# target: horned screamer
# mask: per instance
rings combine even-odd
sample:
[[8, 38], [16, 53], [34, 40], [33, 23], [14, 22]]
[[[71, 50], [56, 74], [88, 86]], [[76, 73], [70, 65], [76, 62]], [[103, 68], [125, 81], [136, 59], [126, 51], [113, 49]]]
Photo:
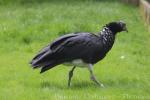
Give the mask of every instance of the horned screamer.
[[94, 64], [96, 64], [96, 63], [104, 58], [108, 52], [112, 47], [114, 43], [116, 35], [118, 32], [127, 31], [126, 25], [124, 22], [120, 21], [116, 22], [111, 22], [105, 25], [100, 33], [94, 34], [86, 32], [81, 32], [71, 33], [63, 36], [57, 39], [53, 42], [48, 45], [44, 48], [32, 59], [31, 64], [33, 68], [41, 68], [41, 73], [42, 73], [60, 64], [64, 64], [66, 65], [73, 66], [71, 70], [69, 72], [68, 86], [70, 86], [72, 75], [73, 77], [73, 72], [76, 67], [83, 67], [88, 68], [91, 76], [91, 79], [97, 84], [103, 87], [103, 84], [97, 80], [94, 74], [92, 69]]

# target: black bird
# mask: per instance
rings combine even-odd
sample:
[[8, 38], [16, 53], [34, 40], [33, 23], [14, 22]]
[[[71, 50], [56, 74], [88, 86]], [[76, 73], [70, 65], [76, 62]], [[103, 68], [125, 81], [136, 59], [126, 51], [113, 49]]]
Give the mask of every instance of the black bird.
[[96, 34], [94, 34], [86, 32], [78, 32], [65, 35], [57, 39], [44, 48], [32, 59], [31, 64], [33, 67], [34, 68], [41, 68], [41, 72], [39, 73], [42, 73], [56, 66], [57, 65], [62, 64], [69, 65], [73, 65], [73, 68], [69, 71], [69, 75], [68, 86], [70, 86], [71, 79], [73, 75], [73, 72], [76, 67], [76, 66], [81, 67], [85, 67], [89, 69], [91, 77], [91, 79], [99, 85], [103, 87], [103, 83], [102, 85], [95, 77], [92, 69], [94, 64], [101, 60], [105, 57], [107, 53], [112, 47], [114, 43], [116, 34], [119, 32], [123, 31], [127, 31], [126, 25], [124, 22], [120, 21], [116, 22], [113, 22], [106, 24], [100, 32]]

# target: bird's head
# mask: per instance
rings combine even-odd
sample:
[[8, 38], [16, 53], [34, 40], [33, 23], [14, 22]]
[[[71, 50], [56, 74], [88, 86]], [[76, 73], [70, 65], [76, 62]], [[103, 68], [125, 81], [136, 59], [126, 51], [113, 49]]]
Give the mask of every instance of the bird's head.
[[119, 32], [125, 31], [128, 32], [126, 25], [126, 23], [122, 21], [117, 21], [119, 22], [111, 22], [107, 24], [106, 25], [107, 29], [108, 27], [115, 35], [118, 31]]

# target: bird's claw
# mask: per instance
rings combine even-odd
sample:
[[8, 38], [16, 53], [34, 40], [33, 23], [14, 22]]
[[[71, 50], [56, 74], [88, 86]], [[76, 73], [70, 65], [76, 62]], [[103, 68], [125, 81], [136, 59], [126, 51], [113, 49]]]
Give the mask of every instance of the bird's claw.
[[91, 80], [92, 80], [101, 87], [104, 88], [104, 85], [98, 81], [97, 80], [94, 76], [91, 76]]

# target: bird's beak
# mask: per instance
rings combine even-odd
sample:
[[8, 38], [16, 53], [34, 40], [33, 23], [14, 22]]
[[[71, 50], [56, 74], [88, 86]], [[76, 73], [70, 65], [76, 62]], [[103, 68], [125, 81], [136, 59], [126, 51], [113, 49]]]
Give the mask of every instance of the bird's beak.
[[125, 26], [123, 30], [124, 31], [128, 32], [127, 28]]

